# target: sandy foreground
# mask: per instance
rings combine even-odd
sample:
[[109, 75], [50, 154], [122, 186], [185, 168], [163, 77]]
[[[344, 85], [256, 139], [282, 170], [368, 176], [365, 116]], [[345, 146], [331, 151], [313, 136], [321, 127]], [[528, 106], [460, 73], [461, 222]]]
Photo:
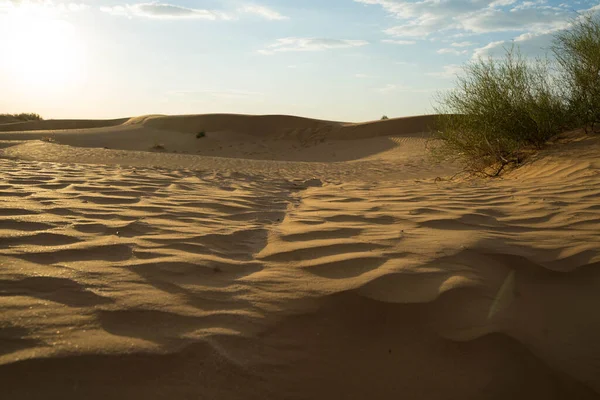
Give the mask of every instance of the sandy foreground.
[[566, 135], [527, 163], [499, 179], [446, 179], [460, 170], [456, 165], [436, 163], [427, 156], [429, 116], [354, 124], [281, 116], [222, 115], [170, 117], [152, 116], [110, 121], [45, 121], [0, 124], [0, 398], [13, 399], [600, 399], [600, 138], [576, 133]]

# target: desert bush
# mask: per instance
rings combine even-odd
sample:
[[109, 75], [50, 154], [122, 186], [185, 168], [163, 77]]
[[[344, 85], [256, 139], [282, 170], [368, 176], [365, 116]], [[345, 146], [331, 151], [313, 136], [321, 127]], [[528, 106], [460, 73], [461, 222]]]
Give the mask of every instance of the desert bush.
[[566, 89], [569, 114], [573, 119], [575, 124], [579, 127], [583, 127], [588, 131], [593, 131], [600, 122], [600, 17], [589, 14], [579, 17], [571, 22], [571, 26], [567, 29], [559, 32], [555, 35], [552, 50], [560, 67], [561, 83]]
[[383, 115], [381, 118], [381, 120], [387, 120], [390, 118], [386, 115]]
[[201, 131], [196, 134], [196, 138], [199, 139], [205, 137], [206, 135], [205, 131], [203, 131], [205, 130]]
[[44, 119], [38, 114], [34, 113], [20, 113], [18, 114], [0, 114], [0, 118], [1, 117], [11, 118], [19, 121], [36, 121]]
[[[560, 132], [566, 125], [567, 114], [564, 100], [552, 82], [549, 61], [540, 59], [532, 62], [521, 55], [517, 48], [506, 49], [506, 55], [499, 60], [491, 58], [474, 61], [466, 65], [462, 74], [457, 77], [456, 89], [438, 95], [436, 111], [439, 115], [437, 119], [435, 129], [442, 142], [435, 150], [435, 154], [442, 158], [461, 158], [466, 164], [466, 169], [475, 172], [485, 172], [497, 176], [508, 164], [521, 162], [526, 147], [540, 147], [552, 136]], [[494, 167], [492, 172], [487, 171], [490, 166]]]

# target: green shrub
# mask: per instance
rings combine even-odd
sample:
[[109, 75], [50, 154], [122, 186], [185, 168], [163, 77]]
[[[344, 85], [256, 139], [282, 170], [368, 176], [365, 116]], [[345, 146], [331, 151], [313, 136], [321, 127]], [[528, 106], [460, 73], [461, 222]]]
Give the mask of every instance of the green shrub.
[[381, 120], [387, 120], [390, 118], [386, 115], [383, 115], [381, 118]]
[[2, 117], [14, 119], [18, 121], [38, 121], [43, 119], [39, 114], [33, 113], [22, 113], [18, 114], [0, 114], [0, 117]]
[[206, 135], [205, 131], [200, 131], [202, 132], [199, 132], [196, 134], [196, 138], [199, 139], [205, 137]]
[[514, 47], [507, 50], [504, 58], [497, 60], [492, 58], [471, 62], [464, 67], [464, 73], [457, 78], [457, 87], [453, 90], [439, 95], [436, 110], [439, 115], [436, 122], [437, 136], [442, 139], [441, 145], [434, 152], [442, 158], [457, 158], [465, 161], [467, 170], [475, 172], [486, 172], [488, 167], [495, 166], [492, 175], [498, 175], [508, 164], [521, 162], [525, 150], [529, 147], [540, 147], [552, 136], [560, 132], [566, 126], [566, 109], [562, 98], [551, 82], [550, 75], [549, 61], [539, 60], [533, 63], [524, 58]]
[[566, 87], [569, 113], [578, 127], [584, 127], [587, 131], [594, 130], [600, 122], [600, 19], [591, 15], [585, 15], [573, 21], [569, 29], [558, 32], [555, 36], [552, 50], [560, 66], [561, 84]]

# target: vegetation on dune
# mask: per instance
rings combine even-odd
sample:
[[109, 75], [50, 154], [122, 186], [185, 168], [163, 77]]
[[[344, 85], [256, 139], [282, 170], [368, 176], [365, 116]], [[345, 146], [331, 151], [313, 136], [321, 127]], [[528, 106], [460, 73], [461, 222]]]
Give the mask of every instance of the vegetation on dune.
[[204, 130], [201, 131], [196, 134], [196, 138], [198, 139], [202, 138], [206, 136], [206, 134]]
[[387, 120], [390, 118], [386, 115], [383, 115], [381, 118], [381, 120]]
[[560, 67], [561, 83], [565, 84], [568, 93], [567, 100], [569, 113], [578, 127], [583, 127], [588, 131], [594, 131], [600, 122], [600, 20], [588, 15], [579, 19], [572, 21], [571, 28], [556, 34], [552, 50]]
[[567, 126], [565, 105], [559, 92], [548, 82], [549, 67], [547, 62], [539, 60], [532, 64], [513, 48], [508, 50], [505, 57], [501, 60], [489, 59], [476, 61], [465, 66], [465, 74], [457, 78], [457, 87], [453, 90], [441, 95], [436, 111], [440, 114], [437, 121], [438, 135], [443, 141], [443, 145], [437, 149], [437, 153], [443, 157], [460, 157], [467, 165], [467, 169], [474, 171], [481, 171], [490, 165], [498, 164], [499, 168], [495, 175], [507, 164], [521, 162], [522, 150], [529, 146], [540, 147], [551, 137]]
[[478, 59], [464, 66], [463, 74], [458, 76], [455, 89], [439, 95], [436, 110], [439, 115], [436, 122], [436, 132], [442, 144], [433, 151], [438, 157], [459, 159], [464, 162], [468, 171], [496, 176], [504, 170], [507, 165], [521, 163], [525, 154], [532, 149], [540, 148], [553, 136], [567, 129], [585, 127], [591, 130], [600, 122], [600, 20], [587, 16], [574, 21], [569, 29], [559, 32], [555, 37], [553, 49], [554, 59], [538, 59], [533, 61], [524, 57], [515, 46], [507, 50], [503, 58]]
[[39, 114], [35, 113], [21, 113], [17, 114], [0, 114], [0, 119], [4, 118], [5, 119], [12, 119], [18, 121], [36, 121], [43, 120], [43, 119]]

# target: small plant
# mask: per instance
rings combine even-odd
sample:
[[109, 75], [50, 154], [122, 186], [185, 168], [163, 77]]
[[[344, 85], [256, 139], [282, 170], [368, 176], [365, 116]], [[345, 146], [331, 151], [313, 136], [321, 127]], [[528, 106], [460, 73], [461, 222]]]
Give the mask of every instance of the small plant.
[[381, 120], [387, 120], [390, 118], [386, 115], [383, 115], [381, 118]]
[[[514, 47], [506, 50], [505, 58], [498, 60], [490, 58], [469, 63], [464, 68], [464, 73], [457, 78], [457, 88], [439, 96], [436, 110], [439, 116], [436, 122], [437, 135], [443, 143], [433, 152], [442, 158], [457, 158], [465, 162], [468, 171], [496, 176], [509, 164], [520, 164], [529, 147], [540, 148], [551, 137], [557, 134], [567, 126], [567, 112], [565, 103], [551, 77], [549, 62], [540, 59], [533, 63], [526, 59]], [[492, 172], [488, 173], [490, 167], [494, 167]]]
[[0, 117], [9, 118], [19, 121], [36, 121], [43, 120], [43, 119], [39, 114], [33, 113], [21, 113], [17, 114], [0, 114]]
[[206, 135], [205, 131], [203, 131], [205, 130], [201, 131], [196, 134], [196, 138], [199, 139], [205, 137]]
[[157, 143], [155, 143], [151, 148], [151, 150], [163, 151], [167, 149], [166, 148], [163, 144]]
[[47, 136], [46, 136], [42, 138], [41, 137], [41, 141], [52, 143], [55, 142], [55, 139], [51, 137]]
[[555, 36], [552, 50], [561, 68], [561, 83], [564, 88], [565, 86], [569, 112], [576, 126], [585, 128], [586, 132], [594, 131], [600, 123], [600, 18], [588, 14], [573, 20], [570, 29], [558, 32]]

